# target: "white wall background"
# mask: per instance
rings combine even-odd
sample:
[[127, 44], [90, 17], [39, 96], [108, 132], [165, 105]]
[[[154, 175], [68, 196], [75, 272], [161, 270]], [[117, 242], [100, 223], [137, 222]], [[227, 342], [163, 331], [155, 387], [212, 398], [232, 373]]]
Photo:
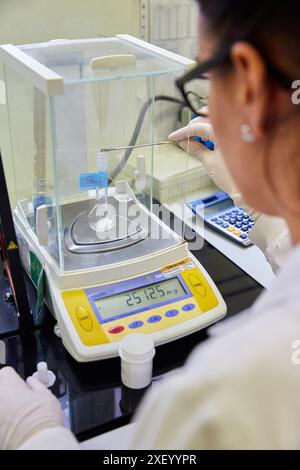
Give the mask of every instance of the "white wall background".
[[6, 43], [21, 44], [46, 41], [57, 38], [66, 38], [70, 39], [109, 36], [119, 33], [128, 33], [136, 36], [140, 36], [139, 25], [139, 18], [140, 12], [139, 8], [140, 0], [0, 0], [0, 43]]

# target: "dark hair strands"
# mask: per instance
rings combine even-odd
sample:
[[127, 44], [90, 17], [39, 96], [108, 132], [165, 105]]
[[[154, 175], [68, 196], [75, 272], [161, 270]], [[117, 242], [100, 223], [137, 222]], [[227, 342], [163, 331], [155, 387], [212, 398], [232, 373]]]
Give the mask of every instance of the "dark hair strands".
[[[209, 31], [215, 35], [219, 51], [230, 47], [235, 41], [248, 41], [261, 52], [270, 57], [276, 63], [281, 57], [274, 55], [274, 42], [279, 46], [276, 50], [284, 55], [284, 62], [294, 71], [299, 71], [295, 79], [300, 78], [300, 2], [296, 0], [252, 0], [251, 3], [240, 0], [197, 0]], [[285, 142], [289, 135], [292, 142], [291, 155], [282, 154], [283, 162], [286, 166], [286, 178], [289, 178], [288, 174], [289, 170], [297, 200], [300, 201], [300, 159], [298, 142], [294, 141], [298, 133], [300, 109], [296, 105], [294, 110], [287, 115], [281, 122], [274, 123], [273, 132], [270, 131], [267, 148], [269, 157], [265, 159], [265, 176], [272, 192], [281, 205], [299, 216], [300, 207], [291, 208], [291, 201], [284, 201], [281, 197], [272, 178], [272, 165], [271, 150], [276, 147], [277, 143], [276, 137], [281, 136]], [[298, 179], [295, 173], [299, 173]]]

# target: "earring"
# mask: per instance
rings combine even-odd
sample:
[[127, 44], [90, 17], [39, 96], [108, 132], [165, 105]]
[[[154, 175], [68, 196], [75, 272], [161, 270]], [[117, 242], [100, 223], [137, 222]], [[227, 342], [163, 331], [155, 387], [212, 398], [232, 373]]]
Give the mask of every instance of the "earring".
[[248, 143], [252, 143], [256, 141], [256, 137], [253, 132], [251, 128], [248, 124], [242, 124], [240, 129], [241, 131], [241, 138], [243, 141]]

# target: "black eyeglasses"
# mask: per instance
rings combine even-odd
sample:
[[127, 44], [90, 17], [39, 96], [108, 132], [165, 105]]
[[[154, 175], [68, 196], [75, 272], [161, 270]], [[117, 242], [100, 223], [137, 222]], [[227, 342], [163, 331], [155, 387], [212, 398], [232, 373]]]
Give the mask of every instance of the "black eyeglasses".
[[[211, 70], [219, 66], [232, 63], [231, 62], [230, 48], [227, 51], [219, 53], [210, 59], [196, 66], [182, 77], [175, 82], [189, 108], [191, 109], [193, 113], [199, 116], [206, 117], [208, 116], [199, 110], [207, 104], [207, 98], [203, 98], [203, 95], [207, 94], [207, 80], [209, 80], [208, 73]], [[291, 91], [293, 80], [288, 77], [274, 66], [264, 54], [259, 50], [261, 55], [265, 62], [271, 77], [282, 87], [287, 90]]]

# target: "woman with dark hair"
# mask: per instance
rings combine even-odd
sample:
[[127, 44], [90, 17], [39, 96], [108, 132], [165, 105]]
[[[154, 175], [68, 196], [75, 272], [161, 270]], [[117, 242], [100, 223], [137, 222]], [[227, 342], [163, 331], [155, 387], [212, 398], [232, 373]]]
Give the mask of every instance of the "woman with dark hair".
[[[214, 156], [207, 152], [204, 158], [200, 143], [189, 143], [190, 151], [195, 152], [208, 166], [222, 154], [229, 173], [247, 205], [269, 217], [284, 219], [288, 227], [293, 248], [273, 284], [250, 309], [231, 320], [212, 328], [209, 340], [196, 348], [183, 368], [155, 389], [142, 404], [136, 419], [138, 423], [134, 443], [137, 448], [206, 449], [299, 449], [300, 404], [298, 394], [300, 383], [300, 302], [299, 297], [300, 267], [300, 109], [295, 103], [295, 82], [300, 76], [300, 3], [286, 0], [274, 2], [269, 0], [252, 1], [250, 10], [239, 0], [199, 0], [199, 65], [178, 83], [194, 113], [192, 97], [187, 94], [189, 81], [198, 77], [210, 77], [209, 116], [214, 133], [201, 117], [187, 128], [169, 136], [187, 149], [186, 138], [195, 134], [216, 140], [219, 154]], [[224, 175], [217, 174], [218, 179], [224, 179]]]
[[[197, 122], [198, 130], [216, 141], [218, 148], [213, 158], [223, 155], [225, 167], [249, 207], [270, 217], [278, 217], [285, 220], [291, 237], [292, 249], [289, 257], [273, 284], [250, 309], [231, 320], [211, 328], [209, 339], [194, 350], [184, 367], [154, 387], [142, 403], [136, 417], [136, 429], [132, 447], [148, 449], [299, 449], [300, 405], [299, 397], [300, 379], [299, 362], [300, 328], [300, 303], [299, 299], [300, 275], [300, 138], [298, 128], [300, 124], [300, 112], [293, 97], [295, 82], [300, 76], [300, 3], [292, 1], [251, 0], [251, 8], [245, 8], [245, 2], [238, 0], [199, 0], [199, 65], [177, 83], [194, 113], [202, 114], [193, 105], [187, 92], [189, 80], [199, 77], [210, 77], [209, 116], [213, 129], [200, 116]], [[8, 448], [76, 448], [77, 444], [72, 435], [62, 428], [59, 412], [53, 397], [31, 380], [27, 386], [10, 368], [0, 371], [0, 400], [7, 405], [0, 413], [0, 446]], [[23, 400], [21, 408], [11, 393], [12, 387], [19, 390]], [[182, 131], [170, 137], [185, 145], [186, 133]], [[16, 408], [22, 418], [15, 424]]]

